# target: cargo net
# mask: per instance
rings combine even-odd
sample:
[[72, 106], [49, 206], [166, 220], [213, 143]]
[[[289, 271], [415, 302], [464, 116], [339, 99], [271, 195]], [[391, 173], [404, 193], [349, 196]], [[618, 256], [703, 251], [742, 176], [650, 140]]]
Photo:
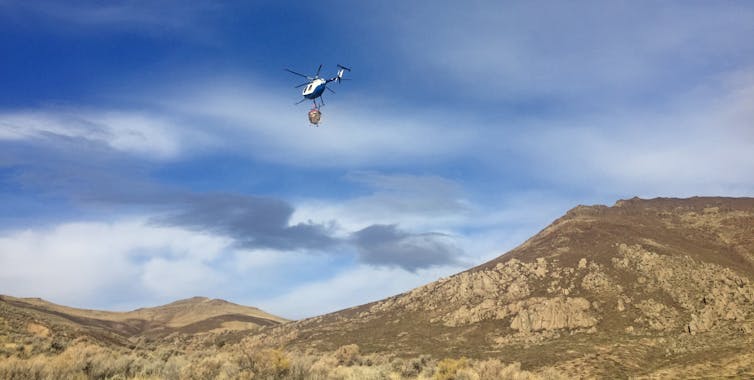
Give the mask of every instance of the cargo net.
[[312, 108], [308, 113], [308, 117], [311, 124], [316, 125], [318, 125], [321, 119], [321, 112], [316, 108]]

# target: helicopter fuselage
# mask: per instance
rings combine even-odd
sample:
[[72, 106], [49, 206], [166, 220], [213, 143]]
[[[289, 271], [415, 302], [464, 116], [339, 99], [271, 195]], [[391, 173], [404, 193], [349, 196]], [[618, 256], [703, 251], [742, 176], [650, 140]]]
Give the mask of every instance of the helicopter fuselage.
[[315, 99], [318, 97], [320, 97], [325, 90], [327, 81], [324, 79], [318, 78], [315, 79], [306, 86], [302, 92], [303, 96], [308, 99]]

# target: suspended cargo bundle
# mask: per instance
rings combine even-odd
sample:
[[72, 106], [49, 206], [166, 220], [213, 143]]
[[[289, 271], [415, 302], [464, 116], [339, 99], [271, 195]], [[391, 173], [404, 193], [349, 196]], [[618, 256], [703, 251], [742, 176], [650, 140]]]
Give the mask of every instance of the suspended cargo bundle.
[[321, 112], [316, 108], [312, 108], [308, 113], [308, 117], [311, 124], [318, 126], [319, 123], [321, 119]]

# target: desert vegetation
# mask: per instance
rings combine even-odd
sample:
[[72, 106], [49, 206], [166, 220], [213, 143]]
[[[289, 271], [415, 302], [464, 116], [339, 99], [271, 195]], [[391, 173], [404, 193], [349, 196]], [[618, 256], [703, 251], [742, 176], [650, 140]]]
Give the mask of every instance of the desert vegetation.
[[0, 378], [12, 380], [41, 379], [173, 379], [177, 380], [210, 379], [305, 379], [324, 380], [415, 379], [460, 380], [565, 378], [552, 369], [536, 372], [530, 372], [522, 369], [519, 363], [505, 363], [499, 359], [473, 360], [466, 358], [445, 358], [438, 360], [425, 355], [409, 358], [404, 358], [379, 354], [362, 355], [358, 346], [354, 344], [342, 346], [335, 351], [317, 354], [284, 351], [279, 349], [251, 347], [243, 342], [230, 346], [194, 351], [179, 351], [162, 348], [154, 350], [121, 350], [102, 346], [80, 338], [59, 352], [51, 351], [30, 355], [6, 355], [0, 362]]

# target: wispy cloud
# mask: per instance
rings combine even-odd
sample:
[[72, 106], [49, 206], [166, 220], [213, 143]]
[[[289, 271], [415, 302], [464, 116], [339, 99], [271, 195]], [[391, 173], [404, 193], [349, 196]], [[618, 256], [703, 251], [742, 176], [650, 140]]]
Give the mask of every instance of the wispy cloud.
[[473, 137], [462, 130], [451, 127], [449, 119], [442, 114], [431, 116], [427, 113], [405, 114], [386, 113], [346, 99], [335, 105], [329, 105], [322, 110], [325, 115], [322, 127], [312, 129], [306, 118], [306, 106], [294, 107], [295, 92], [286, 97], [259, 84], [240, 79], [233, 85], [224, 84], [225, 80], [205, 82], [201, 85], [158, 90], [143, 89], [153, 95], [143, 98], [141, 107], [111, 107], [107, 109], [76, 108], [9, 111], [0, 114], [0, 139], [15, 140], [61, 136], [81, 139], [106, 145], [114, 149], [156, 159], [169, 159], [210, 151], [229, 151], [258, 160], [302, 167], [353, 167], [389, 165], [412, 160], [417, 163], [444, 161], [450, 156], [458, 156], [474, 142]]
[[441, 114], [433, 116], [403, 108], [399, 114], [370, 107], [368, 103], [345, 98], [323, 108], [323, 120], [321, 128], [311, 128], [306, 118], [306, 106], [293, 107], [293, 102], [298, 99], [296, 91], [287, 96], [272, 88], [246, 79], [235, 79], [232, 85], [219, 81], [212, 81], [183, 90], [181, 94], [165, 96], [161, 104], [169, 113], [178, 113], [202, 126], [205, 131], [211, 127], [214, 132], [225, 136], [225, 141], [231, 148], [251, 154], [260, 159], [296, 166], [341, 167], [357, 167], [365, 165], [383, 165], [415, 160], [420, 163], [447, 159], [450, 155], [460, 154], [473, 141], [467, 133], [452, 126], [451, 122]]
[[163, 115], [157, 115], [139, 111], [124, 111], [61, 109], [59, 110], [32, 110], [0, 113], [0, 140], [37, 140], [61, 138], [78, 139], [107, 146], [115, 150], [157, 159], [173, 158], [192, 145], [189, 137], [194, 135], [193, 143], [199, 140], [194, 132], [181, 129], [178, 123]]
[[216, 15], [224, 8], [216, 2], [208, 1], [196, 1], [189, 3], [177, 1], [164, 1], [156, 2], [136, 0], [97, 3], [87, 2], [61, 2], [44, 0], [31, 2], [25, 1], [7, 0], [0, 3], [7, 17], [12, 16], [26, 20], [39, 18], [43, 21], [43, 25], [61, 30], [72, 30], [76, 28], [87, 30], [94, 29], [98, 30], [121, 31], [147, 33], [154, 36], [163, 36], [167, 33], [191, 37], [197, 40], [206, 40], [209, 29], [204, 27], [204, 22], [212, 15]]
[[344, 180], [365, 187], [366, 194], [335, 200], [305, 198], [296, 202], [296, 210], [292, 218], [298, 221], [303, 221], [315, 218], [327, 220], [337, 220], [339, 225], [352, 231], [363, 229], [373, 224], [400, 224], [402, 228], [408, 228], [412, 230], [425, 230], [439, 229], [444, 232], [449, 226], [456, 226], [466, 220], [472, 207], [460, 183], [435, 175], [420, 175], [393, 173], [388, 174], [375, 171], [353, 171], [345, 175]]
[[[401, 11], [385, 10], [385, 22], [392, 24], [395, 37], [389, 41], [398, 45], [405, 61], [430, 73], [424, 77], [452, 81], [453, 90], [483, 102], [487, 99], [503, 105], [535, 100], [540, 107], [552, 102], [560, 111], [579, 106], [579, 110], [630, 103], [657, 103], [693, 86], [710, 74], [746, 63], [746, 58], [754, 54], [754, 48], [739, 44], [741, 36], [754, 34], [754, 9], [742, 3], [711, 4], [707, 3], [667, 2], [650, 8], [632, 3], [598, 2], [557, 3], [537, 1], [521, 3], [444, 4], [431, 7], [409, 3], [401, 5]], [[717, 57], [738, 57], [739, 60], [722, 62]], [[422, 32], [428, 29], [434, 31], [429, 35]]]

